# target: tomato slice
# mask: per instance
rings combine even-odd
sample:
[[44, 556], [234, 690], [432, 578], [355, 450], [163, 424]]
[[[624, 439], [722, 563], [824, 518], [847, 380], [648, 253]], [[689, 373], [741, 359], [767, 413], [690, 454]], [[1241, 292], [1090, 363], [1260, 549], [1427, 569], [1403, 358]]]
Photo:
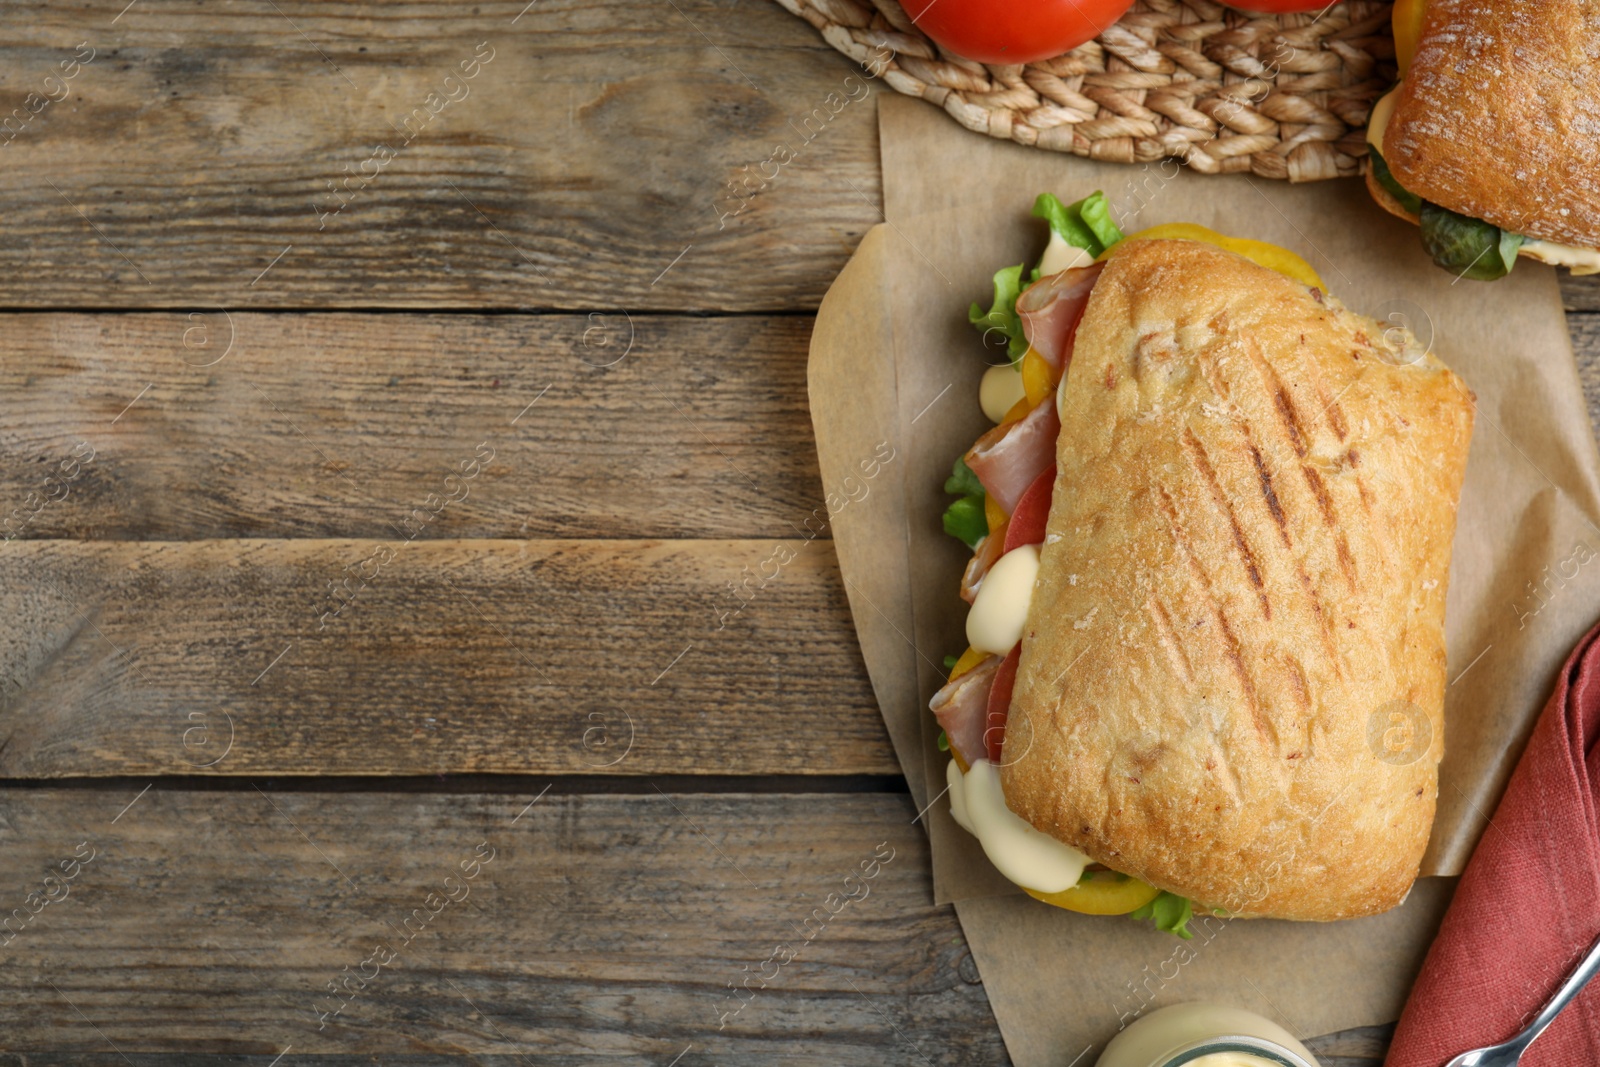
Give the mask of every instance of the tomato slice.
[[1099, 871], [1088, 880], [1058, 893], [1043, 893], [1030, 889], [1024, 889], [1031, 896], [1046, 903], [1079, 913], [1099, 915], [1117, 915], [1130, 913], [1150, 902], [1161, 893], [1159, 889], [1133, 877], [1120, 875], [1110, 871]]
[[986, 713], [985, 741], [988, 759], [995, 764], [1000, 764], [1005, 731], [1020, 654], [1020, 641], [1006, 656], [996, 671], [989, 696]]
[[1046, 534], [1046, 525], [1051, 504], [1057, 468], [1053, 465], [1038, 476], [1019, 499], [1016, 509], [1006, 528], [1003, 551], [1008, 552], [1017, 547], [1032, 544], [1042, 544]]

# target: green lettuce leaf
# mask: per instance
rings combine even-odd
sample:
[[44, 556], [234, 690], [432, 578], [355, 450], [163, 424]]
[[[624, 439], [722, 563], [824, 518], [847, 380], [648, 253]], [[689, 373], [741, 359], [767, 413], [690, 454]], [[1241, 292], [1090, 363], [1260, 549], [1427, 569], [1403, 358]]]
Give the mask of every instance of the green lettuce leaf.
[[[1106, 249], [1122, 240], [1123, 234], [1111, 219], [1109, 203], [1103, 193], [1097, 191], [1089, 196], [1070, 205], [1064, 205], [1052, 193], [1042, 193], [1036, 198], [1032, 211], [1033, 216], [1047, 221], [1053, 233], [1070, 245], [1083, 249], [1092, 256], [1098, 256]], [[1034, 278], [1039, 274], [1035, 268]]]
[[1163, 890], [1155, 899], [1130, 914], [1131, 918], [1137, 920], [1152, 920], [1157, 929], [1172, 933], [1183, 939], [1191, 939], [1194, 935], [1187, 929], [1187, 923], [1192, 917], [1192, 906], [1189, 899]]
[[1377, 148], [1369, 143], [1368, 147], [1370, 160], [1374, 178], [1386, 190], [1408, 211], [1414, 214], [1420, 213], [1422, 200], [1417, 195], [1406, 190], [1392, 174], [1384, 159]]
[[985, 492], [981, 482], [976, 475], [965, 462], [963, 456], [957, 458], [952, 469], [952, 474], [944, 484], [944, 491], [949, 494], [961, 496], [976, 495], [983, 498]]
[[1102, 251], [1119, 243], [1124, 236], [1111, 217], [1109, 201], [1101, 192], [1097, 191], [1078, 205], [1081, 218], [1084, 222], [1095, 234], [1102, 246]]
[[1020, 318], [1016, 313], [1015, 304], [1022, 289], [1022, 264], [998, 270], [993, 277], [993, 300], [989, 310], [985, 312], [977, 302], [972, 303], [969, 310], [969, 322], [984, 334], [986, 342], [997, 335], [1006, 338], [1008, 356], [1014, 364], [1021, 360], [1028, 346]]
[[976, 548], [978, 543], [988, 532], [983, 496], [964, 496], [949, 505], [943, 515], [943, 527], [946, 532], [962, 541], [970, 548]]
[[958, 457], [953, 466], [951, 475], [944, 484], [945, 492], [960, 497], [946, 508], [943, 518], [943, 529], [949, 534], [956, 537], [972, 548], [989, 532], [984, 504], [985, 492], [981, 483], [962, 457]]
[[1456, 213], [1423, 200], [1420, 211], [1422, 243], [1437, 265], [1459, 276], [1479, 280], [1495, 280], [1509, 273], [1516, 260], [1516, 251], [1524, 239], [1519, 235], [1505, 233], [1492, 224]]
[[1523, 235], [1501, 230], [1499, 254], [1508, 274], [1516, 263], [1518, 252], [1525, 239]]

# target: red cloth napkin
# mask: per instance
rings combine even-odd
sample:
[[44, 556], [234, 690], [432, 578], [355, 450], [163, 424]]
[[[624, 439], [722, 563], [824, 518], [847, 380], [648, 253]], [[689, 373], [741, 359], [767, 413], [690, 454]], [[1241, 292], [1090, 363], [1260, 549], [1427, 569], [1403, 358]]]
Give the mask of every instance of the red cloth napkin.
[[[1600, 934], [1600, 629], [1600, 625], [1586, 635], [1567, 661], [1498, 808], [1470, 860], [1399, 1022], [1385, 1067], [1439, 1067], [1459, 1053], [1507, 1039], [1527, 1025]], [[1595, 979], [1524, 1054], [1522, 1067], [1600, 1067], [1600, 979]]]

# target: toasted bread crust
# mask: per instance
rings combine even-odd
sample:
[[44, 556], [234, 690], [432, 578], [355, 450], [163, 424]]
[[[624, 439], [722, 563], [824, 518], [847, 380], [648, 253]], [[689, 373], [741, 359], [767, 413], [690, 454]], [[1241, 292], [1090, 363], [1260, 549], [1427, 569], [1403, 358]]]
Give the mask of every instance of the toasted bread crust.
[[1384, 158], [1403, 187], [1436, 204], [1516, 233], [1580, 247], [1600, 247], [1600, 28], [1600, 0], [1429, 0], [1416, 56], [1400, 89], [1393, 117], [1384, 135]]
[[[1345, 310], [1335, 301], [1228, 252], [1195, 241], [1132, 241], [1112, 257], [1090, 300], [1062, 394], [1057, 480], [1006, 733], [1001, 781], [1010, 807], [1029, 822], [1105, 864], [1206, 905], [1245, 915], [1327, 920], [1377, 913], [1402, 901], [1416, 875], [1432, 823], [1443, 743], [1444, 607], [1455, 512], [1474, 417], [1472, 393], [1439, 359], [1406, 346], [1410, 336]], [[1407, 750], [1407, 725], [1429, 736]]]
[[1392, 215], [1410, 222], [1414, 225], [1420, 224], [1420, 218], [1406, 209], [1377, 179], [1369, 167], [1365, 177], [1365, 182], [1369, 193], [1377, 204]]

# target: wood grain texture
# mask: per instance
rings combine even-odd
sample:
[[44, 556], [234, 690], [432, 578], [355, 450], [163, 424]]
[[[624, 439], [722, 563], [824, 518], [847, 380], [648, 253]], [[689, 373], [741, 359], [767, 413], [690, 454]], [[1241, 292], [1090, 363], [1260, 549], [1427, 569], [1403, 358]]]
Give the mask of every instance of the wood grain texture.
[[[1004, 1062], [1003, 1047], [951, 908], [931, 905], [926, 844], [907, 796], [543, 796], [454, 796], [138, 791], [8, 791], [0, 800], [0, 836], [8, 861], [0, 902], [8, 915], [81, 845], [94, 854], [65, 888], [0, 947], [0, 1027], [7, 1051], [239, 1053], [263, 1056], [350, 1053], [529, 1055], [552, 1063], [666, 1064], [688, 1048], [679, 1067], [725, 1062], [965, 1064]], [[798, 950], [764, 989], [753, 979], [742, 1011], [727, 987], [758, 971], [780, 943]], [[393, 951], [389, 966], [370, 965], [342, 1009], [326, 985], [359, 973], [379, 943]], [[830, 913], [826, 897], [834, 891], [857, 898]], [[877, 856], [875, 877], [860, 877]]]
[[1593, 312], [1600, 311], [1600, 275], [1592, 275], [1576, 277], [1565, 271], [1559, 271], [1559, 275], [1564, 305], [1571, 311], [1580, 311]]
[[[68, 96], [31, 117], [2, 152], [0, 210], [10, 238], [0, 246], [0, 306], [105, 307], [197, 306], [746, 309], [813, 309], [863, 233], [881, 217], [873, 85], [843, 80], [860, 69], [774, 3], [624, 0], [599, 7], [560, 0], [344, 6], [285, 0], [261, 6], [118, 7], [21, 3], [4, 9], [0, 114], [24, 107], [83, 41], [94, 55], [66, 85]], [[761, 168], [781, 142], [792, 149], [790, 161]], [[492, 57], [461, 79], [482, 44]]]
[[[319, 307], [812, 310], [866, 229], [882, 219], [873, 96], [886, 90], [776, 4], [694, 0], [669, 5], [623, 0], [598, 8], [574, 3], [468, 2], [354, 8], [297, 2], [195, 11], [141, 3], [125, 14], [34, 1], [5, 9], [0, 115], [26, 106], [83, 41], [95, 56], [0, 152], [0, 211], [11, 239], [0, 246], [0, 305], [20, 307]], [[483, 42], [494, 57], [425, 123], [413, 117]], [[1571, 307], [1600, 311], [1600, 285], [1570, 278], [1563, 286]], [[377, 145], [395, 152], [380, 167]]]
[[1566, 319], [1571, 333], [1578, 370], [1583, 385], [1591, 426], [1600, 436], [1600, 314], [1569, 314]]
[[[0, 554], [0, 775], [549, 773], [666, 774], [895, 774], [899, 771], [861, 661], [835, 559], [827, 541], [391, 541], [10, 542]], [[787, 545], [789, 563], [762, 567]]]
[[[20, 536], [36, 538], [184, 540], [229, 537], [386, 537], [432, 494], [446, 493], [443, 480], [487, 445], [493, 456], [460, 499], [418, 535], [427, 538], [791, 536], [824, 501], [806, 403], [807, 318], [586, 315], [228, 314], [212, 313], [0, 315], [5, 357], [0, 368], [0, 523], [19, 507]], [[68, 484], [45, 483], [51, 475], [82, 441], [94, 456]], [[33, 515], [28, 495], [60, 496]], [[811, 524], [826, 536], [825, 513]]]
[[[219, 1064], [219, 1054], [258, 1057], [262, 1065], [292, 1046], [294, 1062], [331, 1062], [356, 1052], [414, 1066], [468, 1053], [493, 1064], [531, 1055], [546, 1063], [683, 1064], [1005, 1064], [1008, 1060], [952, 909], [931, 905], [926, 844], [906, 795], [812, 795], [466, 796], [125, 789], [11, 790], [0, 795], [0, 842], [8, 858], [2, 914], [21, 907], [64, 859], [92, 854], [50, 904], [0, 934], [0, 1027], [6, 1048], [35, 1064], [157, 1051], [187, 1056], [162, 1062]], [[1381, 1026], [1311, 1040], [1327, 1067], [1375, 1067], [1388, 1033]], [[326, 988], [359, 974], [379, 944], [394, 954], [387, 967], [369, 963], [343, 1006]], [[763, 971], [770, 979], [734, 1000], [727, 987]], [[787, 964], [762, 966], [780, 943], [797, 950]]]

